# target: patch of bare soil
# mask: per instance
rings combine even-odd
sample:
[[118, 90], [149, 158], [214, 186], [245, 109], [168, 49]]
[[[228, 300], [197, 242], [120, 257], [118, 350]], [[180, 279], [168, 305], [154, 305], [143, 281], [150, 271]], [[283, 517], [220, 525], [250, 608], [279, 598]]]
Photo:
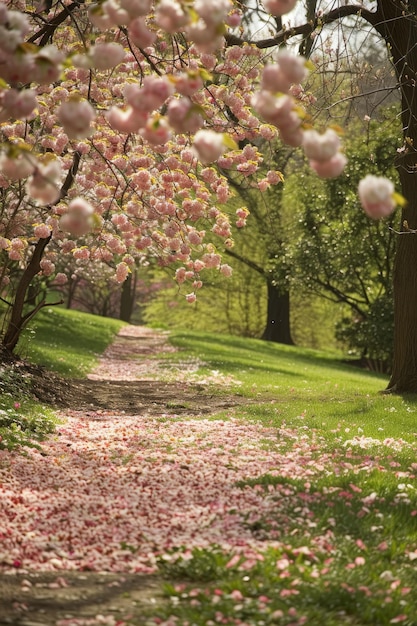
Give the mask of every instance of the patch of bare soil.
[[[63, 410], [68, 409], [88, 412], [90, 420], [95, 410], [109, 410], [130, 415], [209, 414], [238, 405], [246, 400], [235, 394], [222, 392], [216, 395], [210, 391], [210, 386], [196, 379], [193, 385], [186, 381], [187, 374], [197, 371], [199, 363], [185, 362], [170, 375], [176, 382], [166, 381], [167, 365], [160, 353], [174, 350], [167, 342], [166, 335], [141, 327], [128, 326], [124, 328], [111, 346], [107, 349], [93, 373], [86, 379], [78, 380], [63, 379], [42, 368], [22, 363], [15, 363], [25, 377], [29, 378], [33, 394], [42, 402]], [[76, 626], [99, 626], [99, 621], [93, 619], [98, 615], [114, 617], [113, 626], [126, 623], [136, 626], [145, 626], [148, 622], [146, 615], [152, 615], [152, 609], [163, 602], [162, 581], [159, 577], [129, 574], [85, 572], [35, 572], [0, 575], [0, 626], [56, 626], [62, 622], [62, 626]], [[111, 625], [110, 621], [100, 623]]]
[[144, 626], [147, 620], [146, 615], [152, 615], [152, 608], [164, 601], [161, 592], [162, 581], [154, 576], [84, 572], [62, 572], [58, 573], [40, 573], [18, 574], [12, 576], [0, 575], [0, 626], [54, 626], [62, 620], [78, 620], [80, 625], [94, 621], [94, 626], [99, 626], [99, 621], [94, 620], [99, 616], [114, 616], [114, 624], [127, 621], [136, 626]]
[[[240, 404], [243, 400], [239, 395], [211, 393], [209, 386], [199, 383], [191, 384], [181, 380], [170, 382], [154, 379], [167, 371], [166, 362], [157, 355], [176, 350], [167, 343], [166, 335], [143, 327], [125, 327], [112, 345], [107, 349], [94, 372], [85, 379], [63, 379], [44, 369], [33, 366], [26, 366], [30, 375], [33, 394], [41, 401], [61, 409], [70, 409], [79, 411], [106, 410], [122, 412], [131, 415], [160, 415], [167, 412], [193, 415], [214, 413]], [[197, 369], [199, 364], [192, 361], [182, 363], [177, 373], [173, 373], [171, 377], [176, 378], [177, 374]]]

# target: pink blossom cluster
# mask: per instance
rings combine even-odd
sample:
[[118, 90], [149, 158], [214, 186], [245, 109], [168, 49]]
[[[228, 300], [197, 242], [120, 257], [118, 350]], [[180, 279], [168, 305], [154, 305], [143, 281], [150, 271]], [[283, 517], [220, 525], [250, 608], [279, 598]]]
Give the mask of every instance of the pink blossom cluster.
[[[342, 173], [347, 161], [340, 148], [340, 139], [334, 130], [328, 129], [322, 134], [312, 129], [305, 129], [303, 123], [305, 111], [296, 100], [296, 96], [301, 89], [295, 89], [305, 78], [307, 74], [306, 60], [299, 56], [295, 56], [286, 51], [282, 51], [278, 55], [275, 63], [266, 64], [262, 76], [261, 89], [253, 98], [253, 105], [257, 113], [268, 123], [278, 128], [280, 137], [283, 142], [293, 147], [302, 146], [312, 168], [320, 177], [325, 178], [337, 177]], [[269, 181], [263, 181], [260, 189], [266, 189]]]
[[[160, 0], [156, 6], [155, 19], [156, 25], [166, 33], [174, 34], [182, 30], [186, 35], [201, 51], [210, 52], [221, 46], [225, 23], [229, 22], [233, 26], [238, 25], [239, 21], [236, 11], [232, 12], [233, 6], [231, 0], [195, 0], [192, 10], [188, 5], [177, 0]], [[130, 0], [105, 0], [104, 2], [92, 6], [89, 11], [89, 18], [95, 26], [103, 31], [120, 25], [127, 26], [134, 44], [146, 48], [154, 43], [155, 36], [145, 18], [150, 12], [152, 4], [151, 0], [141, 0], [137, 2]]]
[[52, 157], [44, 162], [37, 162], [32, 174], [27, 180], [26, 187], [27, 192], [31, 198], [44, 205], [50, 205], [56, 203], [60, 197], [61, 190], [62, 172], [61, 162], [57, 159]]
[[57, 113], [57, 117], [65, 132], [70, 139], [82, 139], [87, 137], [92, 133], [91, 124], [95, 118], [95, 113], [91, 104], [85, 99], [80, 98], [76, 94], [71, 96], [65, 101], [60, 106]]
[[395, 210], [396, 202], [394, 192], [394, 185], [389, 179], [371, 175], [367, 175], [360, 181], [358, 189], [359, 199], [366, 214], [373, 219], [377, 219], [389, 216]]
[[65, 213], [60, 217], [59, 224], [59, 229], [73, 236], [78, 237], [85, 235], [92, 229], [92, 218], [94, 211], [92, 205], [83, 198], [78, 197], [71, 200]]
[[[246, 185], [264, 190], [283, 181], [278, 170], [271, 170], [259, 181], [255, 180], [264, 157], [254, 146], [261, 139], [273, 142], [278, 135], [291, 146], [302, 146], [313, 167], [321, 177], [340, 174], [345, 162], [337, 134], [329, 130], [321, 134], [308, 130], [303, 106], [309, 102], [300, 85], [307, 75], [306, 60], [281, 50], [274, 62], [265, 64], [265, 51], [248, 44], [223, 47], [225, 31], [239, 26], [240, 14], [231, 0], [196, 0], [190, 3], [177, 0], [108, 0], [71, 9], [71, 24], [82, 26], [90, 19], [91, 41], [81, 36], [82, 29], [68, 27], [69, 20], [55, 27], [53, 10], [44, 16], [53, 26], [53, 43], [45, 43], [43, 22], [34, 14], [13, 10], [0, 2], [0, 78], [4, 79], [0, 87], [0, 188], [8, 196], [1, 222], [0, 256], [5, 263], [1, 286], [6, 284], [13, 260], [23, 266], [30, 257], [34, 240], [48, 239], [41, 272], [56, 280], [85, 273], [112, 272], [114, 281], [124, 281], [135, 264], [146, 263], [151, 256], [163, 267], [173, 265], [180, 270], [174, 275], [190, 302], [194, 301], [209, 269], [229, 277], [232, 268], [224, 263], [213, 241], [221, 241], [221, 248], [233, 246], [230, 212], [225, 207], [233, 195], [225, 170]], [[264, 7], [273, 15], [292, 9], [292, 0], [265, 0]], [[246, 225], [247, 209], [240, 207], [234, 219], [238, 228]], [[65, 180], [71, 181], [69, 189], [61, 189]], [[73, 167], [78, 154], [80, 167]]]
[[28, 16], [19, 10], [8, 9], [6, 3], [0, 2], [0, 76], [11, 85], [35, 83], [47, 84], [59, 79], [60, 65], [63, 57], [55, 45], [51, 44], [38, 49], [25, 48], [21, 45], [25, 43], [25, 36], [31, 31], [31, 25]]
[[302, 121], [303, 111], [290, 93], [290, 89], [293, 84], [297, 84], [304, 80], [307, 74], [306, 61], [302, 56], [295, 56], [286, 51], [281, 51], [277, 56], [276, 62], [267, 64], [263, 71], [260, 91], [253, 96], [253, 106], [256, 112], [268, 123], [278, 128], [280, 137], [283, 142], [294, 147], [301, 146], [303, 139]]
[[272, 15], [278, 17], [290, 12], [294, 9], [298, 1], [299, 0], [262, 0], [262, 3], [267, 11]]
[[17, 89], [10, 88], [0, 92], [0, 122], [4, 122], [11, 118], [14, 119], [30, 119], [33, 117], [34, 111], [37, 105], [37, 101], [36, 92], [32, 89], [17, 90]]
[[302, 145], [311, 167], [321, 178], [331, 178], [339, 176], [342, 173], [347, 162], [347, 159], [340, 149], [341, 145], [339, 136], [333, 129], [329, 128], [321, 134], [314, 130], [308, 130], [304, 131]]

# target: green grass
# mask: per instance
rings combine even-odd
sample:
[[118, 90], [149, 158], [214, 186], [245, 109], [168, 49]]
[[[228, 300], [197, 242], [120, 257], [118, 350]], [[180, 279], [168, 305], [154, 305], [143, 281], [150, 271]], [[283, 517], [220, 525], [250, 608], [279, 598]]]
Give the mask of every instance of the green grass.
[[0, 365], [0, 449], [12, 450], [17, 448], [30, 447], [39, 447], [39, 443], [50, 433], [54, 430], [57, 420], [54, 413], [50, 408], [41, 405], [30, 396], [28, 377], [22, 374], [16, 364]]
[[[205, 364], [198, 372], [203, 376], [216, 369], [242, 383], [228, 388], [248, 397], [248, 403], [235, 409], [232, 417], [262, 424], [276, 430], [276, 440], [265, 440], [265, 446], [274, 446], [289, 459], [299, 453], [300, 441], [305, 449], [304, 462], [313, 468], [309, 480], [284, 475], [280, 466], [259, 477], [237, 483], [237, 487], [262, 492], [275, 503], [271, 513], [246, 522], [254, 537], [264, 540], [263, 560], [248, 566], [243, 556], [233, 567], [226, 566], [231, 556], [217, 547], [173, 553], [172, 560], [160, 562], [161, 572], [172, 581], [165, 590], [172, 604], [158, 615], [169, 624], [212, 626], [218, 623], [243, 626], [267, 625], [372, 626], [395, 624], [417, 625], [417, 568], [414, 559], [417, 553], [417, 397], [380, 394], [387, 384], [387, 378], [342, 363], [330, 354], [233, 337], [192, 332], [172, 332], [171, 340], [181, 351], [169, 356], [172, 361], [200, 358]], [[282, 547], [271, 547], [278, 540]], [[224, 420], [230, 412], [219, 415]]]
[[[334, 355], [247, 339], [196, 332], [173, 332], [170, 339], [180, 350], [165, 357], [166, 365], [173, 370], [189, 360], [202, 363], [196, 375], [214, 381], [224, 379], [229, 385], [209, 388], [216, 393], [238, 393], [249, 399], [247, 403], [211, 418], [233, 418], [270, 427], [274, 436], [265, 439], [260, 446], [276, 449], [277, 457], [289, 463], [296, 457], [301, 467], [311, 470], [306, 479], [278, 464], [265, 473], [236, 483], [236, 489], [252, 491], [271, 502], [271, 506], [254, 518], [243, 520], [255, 539], [264, 546], [256, 559], [250, 548], [231, 563], [232, 552], [213, 546], [187, 551], [187, 545], [159, 561], [160, 572], [169, 582], [164, 589], [169, 603], [150, 610], [148, 623], [169, 626], [267, 626], [273, 624], [281, 626], [387, 626], [394, 624], [417, 626], [417, 403], [415, 396], [382, 395], [388, 379], [341, 363]], [[23, 346], [29, 358], [65, 375], [83, 375], [120, 327], [119, 322], [53, 309], [45, 311]], [[22, 415], [13, 405], [18, 399], [18, 387], [9, 381], [8, 411], [17, 421]], [[24, 432], [24, 423], [15, 427]], [[27, 405], [27, 418], [32, 409]]]
[[284, 423], [290, 427], [315, 429], [326, 437], [331, 446], [342, 434], [346, 439], [356, 436], [374, 437], [381, 440], [390, 437], [400, 437], [410, 442], [417, 441], [417, 396], [409, 394], [402, 396], [381, 393], [389, 382], [386, 377], [343, 363], [332, 354], [245, 338], [194, 332], [173, 332], [170, 340], [180, 351], [169, 355], [170, 361], [200, 358], [206, 365], [198, 371], [203, 376], [213, 370], [220, 370], [225, 376], [240, 381], [240, 385], [229, 388], [250, 398], [252, 402], [241, 408], [240, 415], [243, 419], [252, 419], [267, 425], [279, 427]]
[[19, 354], [24, 358], [34, 363], [45, 366], [49, 370], [57, 373], [65, 377], [83, 377], [93, 368], [99, 357], [120, 329], [125, 323], [118, 320], [102, 317], [56, 307], [52, 307], [43, 309], [21, 338], [18, 347]]
[[[86, 373], [92, 369], [98, 358], [124, 323], [117, 320], [109, 319], [54, 307], [43, 310], [26, 330], [19, 343], [17, 352], [24, 359], [66, 377], [84, 377]], [[17, 448], [38, 446], [41, 441], [54, 430], [57, 420], [52, 410], [48, 407], [42, 406], [31, 397], [27, 375], [23, 375], [18, 366], [11, 364], [0, 364], [0, 448], [11, 450]]]

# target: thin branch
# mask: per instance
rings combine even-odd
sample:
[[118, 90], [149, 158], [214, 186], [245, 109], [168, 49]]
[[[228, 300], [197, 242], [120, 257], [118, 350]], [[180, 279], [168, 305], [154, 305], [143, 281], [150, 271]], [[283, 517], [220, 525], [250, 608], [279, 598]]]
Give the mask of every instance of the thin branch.
[[264, 277], [266, 277], [266, 272], [264, 268], [263, 268], [253, 261], [244, 257], [232, 250], [226, 248], [225, 253], [230, 256], [243, 263], [260, 274]]
[[27, 41], [30, 43], [34, 43], [40, 38], [39, 46], [45, 46], [56, 30], [67, 18], [71, 16], [72, 12], [82, 4], [84, 4], [85, 0], [78, 0], [63, 8], [63, 10], [59, 13], [38, 31]]
[[229, 33], [225, 34], [226, 43], [230, 46], [235, 45], [240, 46], [246, 43], [262, 49], [270, 48], [278, 46], [293, 37], [301, 35], [307, 37], [317, 30], [328, 24], [353, 15], [360, 16], [366, 21], [374, 26], [380, 21], [376, 14], [366, 9], [360, 5], [343, 5], [304, 24], [296, 27], [288, 28], [284, 28], [280, 31], [272, 38], [257, 40], [253, 40], [245, 39]]

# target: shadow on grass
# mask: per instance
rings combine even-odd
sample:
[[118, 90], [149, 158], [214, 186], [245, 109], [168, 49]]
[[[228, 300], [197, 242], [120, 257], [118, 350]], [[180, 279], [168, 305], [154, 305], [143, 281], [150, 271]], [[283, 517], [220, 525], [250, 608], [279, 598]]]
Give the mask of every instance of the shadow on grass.
[[[319, 369], [331, 367], [333, 371], [338, 371], [354, 375], [359, 373], [374, 379], [382, 379], [381, 375], [377, 373], [359, 369], [339, 360], [332, 355], [310, 349], [300, 349], [296, 347], [273, 343], [255, 339], [247, 339], [240, 337], [199, 333], [177, 331], [172, 333], [170, 340], [175, 346], [200, 355], [204, 354], [204, 359], [210, 362], [210, 366], [219, 366], [222, 370], [233, 371], [249, 368], [271, 373], [280, 372], [294, 376], [294, 366], [308, 368], [315, 367]], [[302, 376], [302, 372], [296, 375]]]

